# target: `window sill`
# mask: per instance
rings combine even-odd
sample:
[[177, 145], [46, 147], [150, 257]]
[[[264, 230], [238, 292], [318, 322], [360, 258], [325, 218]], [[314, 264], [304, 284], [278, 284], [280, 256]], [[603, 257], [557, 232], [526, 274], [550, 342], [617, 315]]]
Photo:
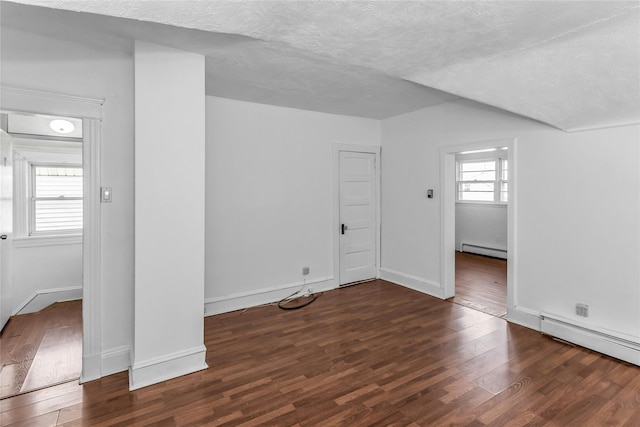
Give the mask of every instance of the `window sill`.
[[69, 235], [62, 235], [40, 236], [18, 237], [13, 239], [13, 244], [15, 248], [39, 247], [46, 246], [54, 246], [63, 245], [80, 244], [84, 243], [82, 234], [71, 234]]
[[456, 205], [469, 205], [473, 206], [492, 207], [500, 207], [505, 208], [509, 205], [508, 204], [503, 202], [499, 203], [487, 202], [480, 202], [460, 201], [455, 201]]

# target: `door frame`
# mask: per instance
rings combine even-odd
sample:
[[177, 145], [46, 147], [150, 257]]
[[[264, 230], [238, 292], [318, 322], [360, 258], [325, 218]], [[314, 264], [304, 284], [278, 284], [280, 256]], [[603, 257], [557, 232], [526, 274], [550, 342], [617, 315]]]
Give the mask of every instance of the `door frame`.
[[[8, 322], [12, 314], [10, 309], [12, 297], [12, 262], [14, 223], [13, 205], [14, 181], [13, 177], [15, 173], [14, 168], [12, 143], [7, 141], [8, 152], [5, 152], [0, 145], [0, 161], [5, 164], [0, 164], [0, 168], [7, 167], [7, 163], [10, 162], [11, 171], [4, 170], [0, 170], [0, 175], [6, 174], [11, 177], [10, 183], [2, 182], [2, 176], [0, 176], [0, 207], [10, 205], [11, 208], [9, 214], [5, 212], [0, 218], [0, 233], [6, 234], [5, 240], [0, 241], [0, 280], [0, 295], [2, 295], [2, 299], [0, 299], [0, 334]], [[6, 137], [10, 142], [12, 137], [3, 130], [0, 130], [0, 138], [4, 139]], [[4, 194], [3, 187], [9, 189], [10, 195]], [[2, 227], [3, 223], [8, 226], [8, 230]], [[2, 158], [2, 154], [6, 154], [9, 158]], [[2, 200], [11, 200], [7, 203], [3, 203]]]
[[83, 346], [81, 383], [101, 377], [101, 238], [100, 223], [101, 219], [100, 200], [100, 159], [102, 106], [105, 100], [86, 98], [3, 86], [0, 88], [2, 103], [1, 110], [29, 113], [76, 117], [83, 119], [83, 167], [84, 171], [83, 188], [83, 302]]
[[507, 157], [509, 164], [509, 198], [507, 206], [507, 321], [516, 314], [517, 300], [517, 288], [516, 284], [517, 272], [517, 189], [518, 185], [517, 174], [517, 137], [481, 141], [459, 145], [441, 147], [440, 153], [441, 157], [440, 161], [441, 181], [443, 183], [441, 209], [441, 283], [444, 299], [450, 298], [455, 295], [455, 234], [456, 154], [461, 152], [498, 147], [507, 147]]
[[376, 213], [376, 223], [375, 227], [376, 235], [376, 241], [375, 245], [376, 255], [376, 278], [380, 278], [381, 250], [381, 220], [380, 215], [381, 197], [381, 169], [380, 165], [381, 151], [381, 146], [352, 144], [334, 143], [332, 148], [333, 152], [333, 219], [332, 223], [333, 249], [333, 279], [335, 288], [340, 287], [340, 166], [340, 152], [349, 152], [375, 154], [375, 179], [376, 189], [375, 193], [376, 199], [375, 205]]

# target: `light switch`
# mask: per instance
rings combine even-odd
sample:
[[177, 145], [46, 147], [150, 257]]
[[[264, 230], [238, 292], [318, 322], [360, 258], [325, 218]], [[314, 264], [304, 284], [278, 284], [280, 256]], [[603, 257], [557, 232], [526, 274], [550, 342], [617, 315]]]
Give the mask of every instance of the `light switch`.
[[101, 187], [101, 202], [104, 203], [111, 203], [112, 201], [112, 191], [111, 187]]

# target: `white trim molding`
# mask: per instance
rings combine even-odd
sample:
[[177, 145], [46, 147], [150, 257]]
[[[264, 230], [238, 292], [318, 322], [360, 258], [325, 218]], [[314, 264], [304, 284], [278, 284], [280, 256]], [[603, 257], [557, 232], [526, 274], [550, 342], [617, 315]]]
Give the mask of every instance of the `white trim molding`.
[[83, 153], [84, 180], [83, 217], [84, 226], [83, 235], [83, 366], [81, 378], [81, 383], [100, 378], [102, 370], [101, 366], [101, 335], [102, 329], [101, 318], [101, 227], [100, 182], [101, 121], [97, 120], [84, 118], [83, 123], [84, 134]]
[[82, 299], [82, 286], [69, 286], [69, 287], [46, 289], [38, 290], [28, 298], [24, 302], [17, 306], [12, 315], [24, 314], [37, 312], [47, 307], [53, 303], [67, 301]]
[[445, 300], [444, 291], [440, 283], [408, 274], [386, 268], [380, 268], [380, 278], [416, 291], [430, 295]]
[[205, 299], [205, 316], [209, 316], [257, 306], [276, 302], [281, 300], [291, 294], [293, 290], [299, 289], [301, 294], [310, 289], [315, 293], [331, 290], [337, 287], [333, 277], [322, 277], [307, 281], [303, 281], [258, 289], [246, 292], [242, 292], [223, 296], [208, 298]]
[[131, 367], [131, 350], [130, 346], [122, 346], [102, 351], [101, 357], [101, 375], [104, 376], [126, 371]]
[[103, 100], [48, 92], [44, 92], [21, 88], [2, 86], [0, 90], [2, 101], [2, 109], [11, 111], [31, 113], [36, 113], [97, 119], [101, 119]]
[[129, 390], [131, 391], [181, 376], [209, 368], [205, 362], [206, 354], [206, 347], [203, 345], [176, 353], [137, 362], [133, 364], [129, 371]]
[[509, 322], [517, 324], [534, 330], [539, 331], [541, 330], [541, 324], [540, 313], [534, 310], [521, 306], [513, 306], [509, 305], [507, 308], [507, 319]]

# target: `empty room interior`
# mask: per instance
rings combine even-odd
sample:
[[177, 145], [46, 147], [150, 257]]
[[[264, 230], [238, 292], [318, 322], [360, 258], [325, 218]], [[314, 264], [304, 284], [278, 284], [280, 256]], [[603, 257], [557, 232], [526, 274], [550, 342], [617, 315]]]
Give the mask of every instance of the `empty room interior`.
[[215, 1], [92, 1], [4, 0], [0, 2], [0, 236], [0, 425], [296, 425], [300, 426], [367, 425], [640, 425], [640, 1], [399, 2]]

